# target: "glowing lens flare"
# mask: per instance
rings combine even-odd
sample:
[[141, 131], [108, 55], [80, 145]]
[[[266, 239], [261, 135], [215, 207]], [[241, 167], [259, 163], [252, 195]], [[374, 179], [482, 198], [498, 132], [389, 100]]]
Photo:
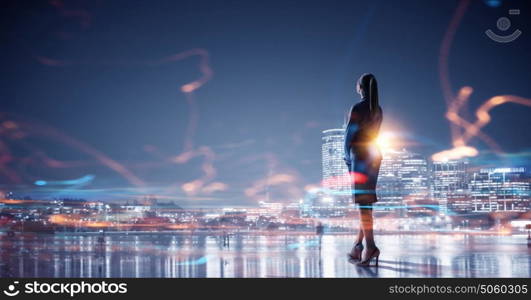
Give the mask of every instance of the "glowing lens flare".
[[392, 149], [393, 148], [393, 144], [394, 134], [390, 132], [384, 132], [380, 133], [375, 142], [381, 151], [387, 151]]

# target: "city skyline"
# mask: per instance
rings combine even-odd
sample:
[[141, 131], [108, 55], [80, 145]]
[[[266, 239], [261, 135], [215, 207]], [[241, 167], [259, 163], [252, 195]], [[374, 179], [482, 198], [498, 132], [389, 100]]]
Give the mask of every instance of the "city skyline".
[[[471, 159], [467, 158], [458, 160], [436, 161], [427, 158], [420, 154], [408, 151], [404, 148], [398, 150], [393, 148], [389, 141], [376, 140], [383, 154], [377, 189], [377, 193], [380, 201], [376, 206], [391, 207], [401, 207], [400, 211], [406, 211], [426, 213], [436, 205], [439, 213], [446, 214], [450, 203], [452, 210], [465, 212], [470, 211], [470, 207], [476, 207], [472, 211], [490, 212], [499, 210], [497, 205], [490, 204], [491, 209], [485, 209], [480, 199], [483, 198], [487, 201], [492, 201], [488, 194], [481, 193], [481, 188], [486, 189], [497, 195], [512, 195], [518, 203], [516, 211], [528, 211], [530, 203], [531, 179], [529, 169], [524, 167], [504, 166], [475, 169], [479, 166], [469, 166]], [[331, 201], [326, 205], [332, 208], [354, 207], [350, 198], [351, 188], [351, 179], [344, 161], [344, 131], [344, 127], [322, 130], [322, 140], [321, 153], [322, 179], [320, 185], [322, 195]], [[231, 207], [259, 207], [266, 203], [288, 206], [299, 201], [300, 197], [282, 201], [272, 198], [267, 194], [266, 198], [255, 205]], [[119, 198], [119, 202], [140, 201], [149, 197], [157, 197], [155, 192]], [[507, 182], [511, 188], [505, 187], [505, 173], [518, 173], [516, 183]], [[491, 174], [502, 174], [502, 179], [495, 182], [490, 181]], [[471, 180], [487, 174], [486, 183], [479, 180]], [[383, 132], [380, 136], [395, 136], [395, 133]], [[8, 191], [4, 196], [8, 199], [14, 194]], [[45, 199], [61, 199], [60, 194]], [[61, 198], [77, 198], [67, 194]], [[509, 209], [504, 205], [504, 210], [513, 210], [514, 206]], [[303, 198], [310, 196], [307, 190]], [[180, 203], [170, 198], [169, 202]], [[20, 195], [19, 199], [24, 199], [25, 195]], [[513, 188], [517, 191], [510, 193]], [[479, 204], [483, 209], [478, 209]]]
[[[531, 206], [531, 175], [528, 168], [522, 167], [501, 166], [486, 168], [470, 163], [474, 159], [467, 158], [452, 160], [438, 161], [403, 149], [396, 149], [392, 142], [400, 145], [399, 141], [388, 141], [389, 137], [396, 136], [396, 133], [382, 132], [379, 138], [374, 143], [378, 144], [383, 156], [376, 190], [379, 202], [374, 207], [396, 212], [396, 216], [404, 217], [409, 213], [419, 213], [423, 214], [436, 212], [443, 215], [459, 213], [504, 211], [527, 212]], [[338, 208], [354, 206], [349, 195], [344, 199], [345, 191], [351, 195], [351, 178], [344, 161], [344, 128], [322, 130], [322, 155], [323, 197], [332, 197], [331, 204]], [[337, 213], [332, 210], [332, 215]]]

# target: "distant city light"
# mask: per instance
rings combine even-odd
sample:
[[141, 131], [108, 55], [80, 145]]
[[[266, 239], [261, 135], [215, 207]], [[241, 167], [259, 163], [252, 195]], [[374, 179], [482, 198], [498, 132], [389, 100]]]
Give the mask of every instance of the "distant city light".
[[331, 197], [324, 197], [323, 196], [322, 201], [326, 203], [331, 203], [333, 202], [333, 198]]

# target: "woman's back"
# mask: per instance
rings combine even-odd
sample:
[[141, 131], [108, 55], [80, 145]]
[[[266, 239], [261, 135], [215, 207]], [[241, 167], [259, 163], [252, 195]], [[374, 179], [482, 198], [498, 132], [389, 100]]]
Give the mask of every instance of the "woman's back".
[[347, 130], [352, 131], [352, 136], [350, 142], [352, 148], [357, 148], [361, 146], [368, 146], [368, 144], [375, 140], [378, 135], [381, 124], [382, 123], [383, 115], [381, 107], [377, 105], [373, 107], [369, 101], [370, 100], [364, 100], [354, 105], [351, 109]]

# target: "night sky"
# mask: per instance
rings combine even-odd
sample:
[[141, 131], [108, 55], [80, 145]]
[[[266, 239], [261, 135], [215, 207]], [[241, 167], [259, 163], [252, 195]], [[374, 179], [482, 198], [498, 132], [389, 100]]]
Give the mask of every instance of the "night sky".
[[[371, 72], [377, 76], [384, 115], [383, 131], [394, 131], [400, 138], [401, 146], [426, 156], [450, 148], [452, 143], [439, 71], [441, 43], [460, 1], [79, 1], [13, 1], [2, 1], [0, 48], [0, 169], [0, 190], [42, 197], [69, 196], [110, 200], [154, 194], [163, 199], [175, 200], [184, 206], [256, 205], [259, 200], [287, 202], [303, 197], [305, 187], [318, 184], [321, 179], [321, 130], [341, 127], [346, 110], [360, 98], [355, 93], [354, 83], [362, 73]], [[465, 85], [475, 89], [462, 116], [474, 122], [474, 112], [485, 100], [498, 95], [513, 95], [531, 99], [531, 11], [526, 1], [478, 1], [469, 3], [459, 24], [448, 55], [449, 78], [454, 94]], [[491, 110], [492, 121], [481, 130], [500, 146], [504, 155], [491, 155], [492, 149], [477, 137], [467, 143], [481, 151], [477, 161], [489, 166], [528, 165], [531, 148], [530, 106], [508, 103]], [[492, 41], [483, 33], [490, 28], [500, 35], [520, 29], [523, 34], [513, 42], [504, 44]], [[511, 20], [511, 27], [504, 33], [496, 28], [496, 20], [504, 15]], [[191, 93], [181, 92], [181, 86], [202, 79], [206, 81]], [[193, 49], [209, 56], [193, 55], [173, 60], [167, 58]], [[203, 79], [202, 64], [212, 70], [212, 76]], [[193, 181], [198, 189], [188, 190], [182, 186]], [[521, 14], [508, 16], [508, 9], [520, 9]], [[40, 180], [49, 183], [40, 187], [34, 183]], [[107, 158], [121, 166], [112, 168]]]

